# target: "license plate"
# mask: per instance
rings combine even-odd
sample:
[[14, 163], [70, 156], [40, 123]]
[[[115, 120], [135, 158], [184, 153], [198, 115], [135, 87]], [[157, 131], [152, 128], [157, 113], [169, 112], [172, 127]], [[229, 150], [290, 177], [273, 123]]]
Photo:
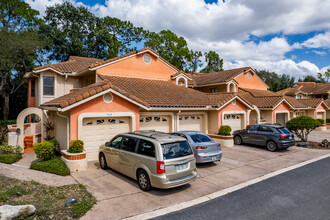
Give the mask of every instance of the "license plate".
[[186, 164], [181, 164], [183, 165], [179, 165], [175, 166], [177, 167], [177, 170], [182, 170], [187, 169], [188, 165]]
[[292, 139], [292, 136], [290, 136], [289, 139]]
[[213, 160], [216, 160], [216, 156], [212, 156], [211, 159], [211, 160], [215, 161]]

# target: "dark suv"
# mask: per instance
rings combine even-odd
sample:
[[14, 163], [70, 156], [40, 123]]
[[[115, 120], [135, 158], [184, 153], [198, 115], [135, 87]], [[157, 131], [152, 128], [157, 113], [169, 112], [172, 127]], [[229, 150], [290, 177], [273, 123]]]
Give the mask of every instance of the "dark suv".
[[279, 149], [285, 149], [296, 144], [295, 143], [294, 135], [290, 131], [285, 128], [281, 126], [270, 124], [255, 124], [243, 130], [238, 130], [233, 133], [234, 139], [234, 143], [237, 145], [244, 144], [242, 143], [266, 146], [269, 151], [275, 151]]

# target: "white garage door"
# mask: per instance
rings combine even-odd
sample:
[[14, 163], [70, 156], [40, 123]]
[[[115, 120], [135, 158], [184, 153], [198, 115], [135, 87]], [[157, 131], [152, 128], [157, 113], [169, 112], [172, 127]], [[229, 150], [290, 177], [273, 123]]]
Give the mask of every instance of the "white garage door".
[[164, 132], [170, 132], [171, 118], [170, 116], [165, 116], [141, 116], [140, 119], [140, 130], [152, 130]]
[[238, 130], [242, 129], [242, 123], [243, 115], [241, 114], [225, 114], [223, 120], [222, 125], [229, 125], [231, 128], [232, 132], [236, 131], [234, 130]]
[[203, 116], [201, 115], [180, 115], [179, 118], [179, 131], [203, 131]]
[[323, 119], [323, 113], [319, 112], [317, 114], [317, 119]]
[[108, 117], [103, 117], [99, 118], [83, 118], [83, 124], [82, 129], [80, 133], [81, 140], [84, 142], [84, 146], [86, 153], [87, 158], [89, 161], [98, 160], [98, 150], [99, 146], [112, 139], [115, 135], [126, 132], [130, 132], [130, 119], [127, 117], [110, 118]]

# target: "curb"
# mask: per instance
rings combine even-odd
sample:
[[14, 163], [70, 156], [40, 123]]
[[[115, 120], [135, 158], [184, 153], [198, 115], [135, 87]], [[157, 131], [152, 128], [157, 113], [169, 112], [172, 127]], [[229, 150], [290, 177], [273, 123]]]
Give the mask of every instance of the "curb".
[[298, 168], [320, 160], [330, 157], [330, 152], [329, 154], [323, 155], [319, 157], [311, 159], [295, 165], [275, 171], [248, 181], [241, 183], [225, 189], [209, 194], [192, 200], [178, 204], [173, 205], [168, 207], [162, 208], [156, 210], [141, 214], [125, 218], [124, 219], [128, 220], [145, 219], [149, 219], [164, 215], [170, 213], [182, 210], [208, 201], [225, 195], [230, 193], [244, 188], [262, 181], [284, 173]]

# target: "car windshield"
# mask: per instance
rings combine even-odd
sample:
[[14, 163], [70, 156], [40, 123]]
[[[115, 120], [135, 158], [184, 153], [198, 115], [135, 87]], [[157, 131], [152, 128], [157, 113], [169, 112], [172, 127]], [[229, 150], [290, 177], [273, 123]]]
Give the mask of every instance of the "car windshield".
[[178, 142], [163, 144], [161, 145], [162, 147], [164, 161], [166, 159], [171, 159], [185, 156], [193, 154], [193, 153], [189, 145], [186, 141], [182, 141], [184, 142]]
[[291, 132], [287, 129], [283, 127], [276, 129], [280, 132], [278, 133], [285, 134], [291, 134]]
[[212, 142], [212, 141], [208, 136], [201, 134], [191, 134], [193, 135], [189, 135], [195, 143], [208, 142]]

